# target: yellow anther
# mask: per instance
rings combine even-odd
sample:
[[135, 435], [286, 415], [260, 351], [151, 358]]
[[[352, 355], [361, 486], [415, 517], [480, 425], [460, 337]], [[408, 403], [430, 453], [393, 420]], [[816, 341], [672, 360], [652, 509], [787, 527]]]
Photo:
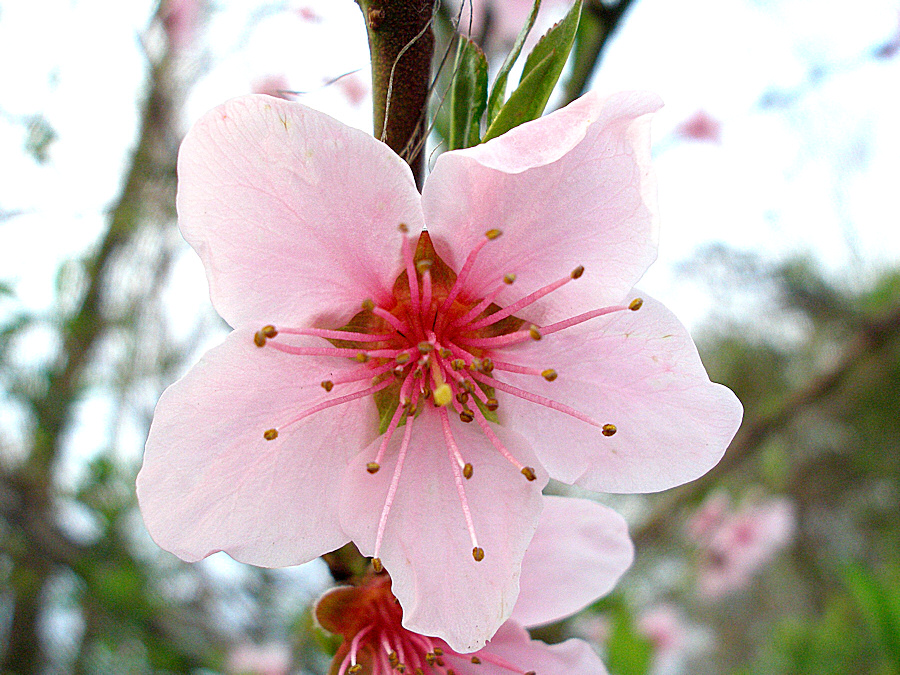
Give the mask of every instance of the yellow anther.
[[485, 235], [489, 240], [493, 240], [502, 235], [502, 231], [496, 228], [494, 228], [487, 231]]
[[348, 668], [347, 673], [351, 675], [356, 675], [356, 674], [361, 672], [362, 670], [362, 666], [358, 663]]
[[277, 336], [278, 332], [274, 325], [267, 325], [262, 328], [260, 332], [262, 333], [264, 337], [269, 338], [273, 338]]
[[529, 334], [531, 338], [536, 341], [541, 341], [542, 335], [537, 327], [532, 325], [529, 329]]
[[403, 223], [400, 223], [398, 227], [399, 231], [405, 234], [409, 232], [409, 228], [407, 224]]
[[496, 411], [499, 407], [498, 401], [494, 398], [488, 398], [485, 402], [485, 406], [490, 412]]
[[617, 427], [613, 424], [604, 424], [602, 427], [602, 434], [608, 437], [613, 436], [617, 431]]
[[643, 298], [635, 298], [629, 305], [629, 309], [633, 311], [637, 311], [642, 307], [643, 303]]
[[508, 285], [510, 285], [514, 283], [516, 279], [516, 275], [513, 273], [506, 273], [503, 278], [503, 282]]
[[265, 440], [270, 441], [275, 440], [278, 436], [278, 431], [273, 428], [264, 431], [263, 436]]
[[472, 478], [473, 473], [474, 469], [472, 463], [466, 463], [463, 468], [463, 475], [467, 480]]
[[436, 656], [443, 656], [444, 654], [443, 650], [439, 647], [434, 647], [433, 651]]
[[362, 309], [365, 311], [371, 311], [376, 307], [372, 299], [367, 299], [362, 302]]
[[553, 369], [547, 369], [541, 372], [542, 377], [549, 382], [554, 381], [558, 376], [557, 372]]
[[474, 358], [468, 366], [470, 370], [474, 370], [480, 372], [482, 371], [483, 363], [481, 359]]
[[471, 658], [471, 662], [476, 665], [481, 664], [481, 662], [480, 658], [476, 656], [472, 656]]
[[459, 403], [463, 404], [466, 404], [469, 399], [469, 394], [465, 392], [460, 392], [456, 395], [456, 399]]
[[450, 364], [452, 369], [456, 371], [462, 370], [466, 365], [464, 359], [458, 358], [453, 360]]
[[365, 363], [369, 361], [370, 357], [364, 352], [359, 352], [353, 359], [360, 363]]
[[451, 387], [446, 382], [441, 384], [436, 388], [434, 389], [433, 396], [435, 405], [442, 407], [447, 405], [453, 400], [453, 395]]
[[453, 355], [452, 354], [451, 350], [447, 348], [441, 348], [440, 353], [441, 358], [446, 359], [451, 359], [449, 358]]
[[416, 415], [418, 409], [417, 406], [411, 405], [408, 407], [407, 414], [409, 416], [415, 416], [415, 413]]
[[528, 481], [533, 481], [536, 479], [536, 475], [535, 471], [532, 467], [526, 466], [521, 469], [521, 473], [525, 476]]
[[482, 362], [482, 369], [481, 367], [482, 372], [486, 374], [490, 374], [494, 369], [494, 365], [493, 361], [489, 358], [485, 358]]
[[433, 264], [433, 261], [429, 259], [423, 259], [416, 262], [416, 268], [419, 273], [423, 274], [425, 270], [430, 268]]
[[411, 355], [407, 352], [403, 352], [398, 354], [395, 359], [396, 363], [400, 364], [404, 364], [410, 361]]
[[391, 651], [388, 655], [388, 659], [392, 667], [396, 668], [399, 663], [399, 657], [395, 651]]
[[475, 561], [479, 562], [484, 559], [484, 550], [480, 547], [474, 547], [472, 552], [474, 557]]
[[427, 354], [434, 350], [434, 346], [431, 342], [423, 341], [418, 343], [417, 347], [419, 351], [423, 354]]
[[572, 279], [576, 279], [580, 278], [583, 274], [585, 269], [581, 264], [572, 271], [570, 275]]
[[462, 380], [458, 383], [460, 388], [467, 393], [472, 394], [474, 393], [474, 387], [472, 383], [468, 380]]
[[460, 420], [466, 423], [471, 423], [474, 419], [474, 414], [471, 410], [467, 408], [463, 408], [459, 415], [460, 416]]
[[404, 375], [404, 367], [401, 365], [399, 365], [392, 369], [392, 371], [393, 375], [398, 378]]
[[384, 570], [382, 562], [380, 558], [374, 557], [372, 561], [373, 570], [377, 573], [381, 573]]
[[380, 464], [374, 461], [367, 463], [366, 468], [369, 473], [373, 474], [377, 473], [380, 469]]
[[259, 331], [254, 334], [254, 342], [257, 347], [264, 347], [266, 343], [266, 339], [262, 332], [263, 331]]
[[334, 384], [331, 380], [325, 380], [321, 382], [321, 385], [326, 392], [329, 392], [333, 390]]
[[426, 663], [430, 666], [434, 664], [437, 658], [437, 657], [434, 653], [430, 652], [428, 652], [425, 656]]

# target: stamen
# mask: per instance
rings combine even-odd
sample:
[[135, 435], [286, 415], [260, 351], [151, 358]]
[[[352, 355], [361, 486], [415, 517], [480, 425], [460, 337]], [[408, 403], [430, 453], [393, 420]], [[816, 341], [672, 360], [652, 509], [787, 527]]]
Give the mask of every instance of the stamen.
[[515, 274], [511, 273], [506, 273], [503, 278], [503, 282], [508, 285], [512, 285], [515, 281], [517, 277], [516, 276]]
[[571, 318], [552, 324], [542, 327], [541, 331], [543, 335], [548, 335], [581, 323], [590, 319], [616, 312], [628, 310], [629, 306], [610, 306], [603, 308], [589, 311]]
[[[360, 342], [377, 342], [389, 340], [394, 336], [389, 334], [372, 334], [346, 331], [309, 328], [283, 328], [278, 331], [282, 334], [299, 335], [305, 335], [321, 337], [328, 339], [353, 341]], [[268, 325], [267, 328], [275, 328]], [[266, 337], [275, 337], [266, 335]]]
[[496, 298], [503, 289], [502, 285], [489, 292], [486, 296], [463, 315], [454, 320], [450, 325], [450, 328], [453, 328], [466, 325], [480, 315]]
[[294, 418], [278, 427], [265, 431], [263, 435], [266, 440], [273, 440], [278, 437], [279, 432], [296, 423], [316, 413], [335, 406], [370, 395], [385, 388], [394, 382], [390, 379], [386, 379], [380, 383], [357, 392], [349, 394], [324, 402], [304, 411]]
[[479, 547], [464, 487], [459, 465], [457, 463], [461, 457], [450, 428], [447, 410], [444, 406], [439, 411], [450, 458], [460, 503], [473, 547], [473, 556], [477, 562], [484, 558], [484, 551]]
[[417, 314], [420, 310], [420, 304], [418, 278], [416, 273], [415, 264], [409, 237], [402, 236], [402, 256], [405, 263], [408, 284], [410, 291], [410, 301], [413, 312]]
[[500, 236], [501, 231], [496, 229], [491, 229], [485, 235], [485, 239], [481, 240], [469, 254], [466, 259], [447, 297], [441, 305], [438, 311], [438, 315], [443, 315], [452, 305], [453, 301], [457, 298], [464, 284], [467, 279], [478, 254], [488, 241], [495, 239]]
[[533, 375], [538, 375], [543, 377], [548, 381], [556, 380], [557, 374], [554, 369], [540, 369], [502, 361], [493, 361], [494, 367], [498, 370], [520, 374]]
[[532, 304], [538, 300], [573, 280], [579, 278], [585, 269], [580, 266], [569, 275], [538, 290], [528, 295], [514, 303], [485, 318], [474, 322], [468, 326], [468, 330], [476, 330], [495, 323], [505, 318], [514, 314], [521, 309]]
[[523, 390], [499, 381], [483, 374], [475, 372], [472, 377], [495, 388], [523, 399], [564, 413], [582, 421], [597, 427], [603, 427], [598, 423], [586, 415], [566, 405], [550, 399]]
[[[382, 511], [376, 536], [373, 557], [380, 560], [378, 556], [386, 527], [386, 522], [395, 497], [406, 455], [410, 444], [411, 434], [414, 418], [408, 415], [406, 419], [404, 434], [398, 454], [397, 461]], [[416, 390], [413, 395], [411, 406], [413, 408], [418, 400], [419, 393]]]
[[637, 311], [642, 307], [643, 303], [643, 298], [636, 298], [629, 304], [628, 308], [633, 311]]
[[422, 260], [416, 265], [418, 266], [425, 262], [429, 263], [422, 273], [423, 294], [422, 301], [422, 316], [423, 328], [428, 329], [432, 324], [431, 312], [432, 296], [432, 281], [430, 269], [431, 261]]
[[613, 424], [604, 424], [602, 427], [602, 434], [605, 436], [610, 437], [614, 435], [617, 431], [617, 427]]
[[[399, 403], [385, 432], [374, 461], [367, 464], [367, 470], [371, 473], [377, 473], [384, 456], [389, 441], [398, 426], [405, 409], [406, 413], [410, 415], [414, 414], [414, 407], [408, 398], [410, 392], [414, 381], [414, 377], [411, 373], [406, 378], [401, 387], [399, 398]], [[418, 397], [418, 391], [415, 396]]]
[[523, 330], [492, 337], [481, 338], [462, 336], [455, 338], [455, 342], [467, 346], [485, 348], [499, 348], [513, 345], [529, 341], [533, 339], [532, 335], [530, 330]]
[[391, 325], [395, 330], [404, 335], [408, 335], [411, 332], [406, 324], [400, 319], [383, 308], [374, 306], [370, 311], [375, 315], [381, 318]]

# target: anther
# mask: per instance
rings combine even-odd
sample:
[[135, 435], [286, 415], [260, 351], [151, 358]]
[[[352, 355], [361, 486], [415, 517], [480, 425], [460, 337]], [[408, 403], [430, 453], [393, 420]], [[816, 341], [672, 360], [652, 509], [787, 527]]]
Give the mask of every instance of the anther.
[[617, 431], [617, 427], [613, 424], [604, 424], [601, 429], [603, 435], [609, 437], [614, 435]]
[[429, 353], [434, 350], [434, 346], [431, 342], [423, 341], [418, 343], [417, 347], [419, 351], [423, 354]]
[[542, 377], [549, 382], [556, 380], [558, 375], [554, 369], [547, 369], [541, 372]]
[[356, 674], [361, 672], [363, 667], [359, 664], [355, 664], [355, 665], [350, 666], [347, 671], [348, 674], [352, 675], [356, 675]]
[[482, 362], [480, 371], [486, 374], [490, 374], [494, 369], [494, 365], [493, 361], [489, 358], [485, 358]]
[[264, 337], [269, 338], [273, 338], [277, 336], [278, 332], [274, 325], [266, 325], [260, 331]]
[[467, 480], [472, 478], [473, 473], [474, 469], [472, 463], [466, 463], [463, 468], [463, 475]]
[[489, 240], [493, 240], [501, 236], [502, 232], [501, 230], [494, 228], [487, 231], [485, 235]]
[[459, 392], [456, 396], [456, 400], [461, 404], [465, 404], [468, 402], [469, 398], [469, 394], [465, 392]]
[[476, 665], [481, 664], [481, 660], [480, 658], [476, 656], [472, 656], [471, 658], [471, 662]]
[[441, 384], [436, 388], [434, 389], [433, 396], [435, 405], [440, 406], [445, 406], [451, 402], [453, 395], [451, 387], [446, 382]]
[[449, 359], [452, 355], [452, 351], [450, 349], [446, 348], [441, 348], [440, 353], [441, 358], [445, 359]]
[[373, 300], [369, 299], [367, 299], [362, 302], [362, 309], [365, 311], [372, 311], [375, 307]]
[[643, 304], [643, 298], [636, 298], [628, 306], [630, 310], [635, 311], [639, 310]]
[[473, 557], [478, 563], [484, 559], [484, 552], [482, 548], [478, 546], [474, 547], [472, 553], [473, 553]]
[[254, 344], [258, 347], [264, 347], [266, 343], [266, 338], [262, 332], [263, 331], [259, 331], [254, 334]]
[[433, 265], [433, 261], [429, 259], [423, 259], [416, 262], [416, 268], [419, 273], [422, 274]]
[[377, 573], [381, 573], [384, 568], [381, 559], [377, 557], [373, 557], [372, 562], [373, 570]]
[[264, 439], [268, 441], [275, 440], [278, 436], [278, 431], [273, 428], [264, 431], [263, 435]]
[[399, 231], [405, 234], [409, 232], [409, 228], [407, 224], [403, 223], [400, 223], [398, 227]]
[[583, 274], [585, 269], [581, 264], [572, 271], [570, 275], [572, 279], [576, 279], [580, 278]]
[[331, 380], [325, 380], [321, 382], [322, 389], [323, 388], [327, 392], [329, 392], [333, 390], [334, 384]]
[[403, 352], [398, 354], [395, 359], [396, 363], [401, 364], [408, 363], [411, 357], [408, 352]]
[[437, 657], [434, 653], [430, 652], [429, 652], [425, 654], [425, 659], [426, 663], [430, 666], [434, 666], [436, 659], [437, 661]]
[[397, 668], [399, 661], [399, 657], [395, 651], [391, 651], [388, 655], [389, 662], [393, 668]]
[[465, 408], [459, 413], [460, 420], [466, 423], [471, 423], [474, 419], [474, 414], [469, 408]]
[[521, 469], [521, 473], [525, 476], [528, 481], [532, 481], [536, 480], [536, 474], [533, 468], [528, 466], [526, 466]]
[[393, 375], [398, 378], [403, 376], [405, 371], [404, 367], [401, 365], [399, 365], [392, 369], [392, 371]]
[[529, 334], [531, 338], [536, 341], [541, 340], [542, 336], [541, 332], [539, 330], [536, 326], [532, 325], [529, 329]]
[[503, 281], [506, 285], [510, 285], [514, 283], [516, 279], [516, 275], [513, 273], [508, 273], [503, 276]]
[[439, 647], [434, 647], [433, 651], [436, 656], [443, 656], [444, 654], [443, 649]]
[[499, 408], [499, 404], [496, 398], [488, 398], [484, 403], [485, 407], [491, 412], [495, 411]]
[[458, 358], [451, 361], [450, 365], [453, 370], [458, 371], [462, 370], [466, 365], [464, 359]]
[[360, 352], [354, 357], [354, 360], [360, 363], [365, 363], [369, 361], [370, 357], [364, 352]]
[[380, 464], [374, 461], [367, 463], [366, 468], [369, 473], [373, 474], [377, 473], [380, 469]]

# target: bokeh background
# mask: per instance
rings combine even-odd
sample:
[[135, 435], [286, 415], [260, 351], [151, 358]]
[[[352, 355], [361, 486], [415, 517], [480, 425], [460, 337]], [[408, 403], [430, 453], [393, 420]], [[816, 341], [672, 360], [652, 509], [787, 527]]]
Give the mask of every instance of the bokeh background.
[[[636, 563], [613, 594], [567, 622], [536, 631], [549, 642], [580, 635], [601, 651], [613, 675], [900, 674], [900, 157], [900, 6], [896, 0], [618, 0], [588, 0], [574, 55], [553, 102], [558, 106], [584, 90], [657, 90], [668, 103], [653, 124], [662, 216], [661, 256], [640, 287], [663, 300], [691, 327], [712, 378], [733, 387], [746, 406], [745, 423], [720, 466], [697, 482], [658, 496], [599, 496], [627, 516], [638, 548]], [[321, 560], [292, 569], [264, 570], [238, 565], [222, 554], [186, 566], [151, 543], [136, 509], [133, 484], [158, 394], [229, 330], [209, 307], [203, 270], [174, 225], [175, 163], [180, 137], [203, 111], [230, 97], [256, 91], [298, 100], [364, 129], [372, 128], [366, 37], [359, 8], [350, 0], [163, 0], [0, 1], [0, 673], [325, 673], [335, 645], [310, 619], [310, 604], [333, 580]], [[498, 66], [529, 6], [519, 0], [478, 0], [462, 23]], [[447, 46], [458, 6], [446, 1], [437, 18], [439, 45]], [[563, 15], [570, 2], [544, 0], [538, 32]], [[432, 160], [442, 148], [438, 131], [431, 136]]]

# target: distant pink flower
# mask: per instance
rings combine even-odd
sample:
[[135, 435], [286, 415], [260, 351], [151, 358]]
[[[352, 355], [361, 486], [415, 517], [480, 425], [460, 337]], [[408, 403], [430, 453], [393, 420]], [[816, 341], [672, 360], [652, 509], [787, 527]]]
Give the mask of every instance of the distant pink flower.
[[265, 644], [242, 644], [229, 653], [225, 666], [226, 674], [231, 675], [288, 675], [292, 666], [292, 659], [290, 647], [282, 643], [273, 642]]
[[775, 557], [776, 553], [790, 542], [794, 535], [796, 524], [793, 504], [785, 499], [773, 499], [767, 501], [749, 504], [737, 511], [729, 510], [721, 515], [719, 522], [701, 533], [693, 526], [702, 554], [699, 583], [700, 594], [710, 599], [716, 599], [746, 587], [755, 575]]
[[655, 607], [642, 614], [638, 620], [638, 628], [650, 641], [653, 647], [653, 664], [651, 670], [652, 675], [666, 675], [685, 671], [683, 662], [686, 656], [688, 631], [681, 613], [673, 605], [663, 604]]
[[327, 593], [317, 604], [316, 615], [323, 627], [345, 638], [336, 655], [331, 671], [337, 675], [392, 675], [398, 672], [438, 675], [510, 675], [532, 673], [544, 675], [604, 675], [606, 670], [594, 651], [584, 642], [574, 639], [552, 646], [530, 639], [524, 627], [558, 620], [576, 611], [610, 590], [631, 562], [632, 548], [623, 519], [611, 510], [591, 502], [550, 497], [533, 541], [523, 563], [522, 593], [510, 619], [504, 623], [484, 647], [473, 653], [459, 653], [441, 639], [418, 634], [403, 627], [403, 611], [391, 591], [391, 579], [385, 574], [369, 578], [361, 586], [337, 588]]
[[604, 99], [593, 94], [478, 147], [441, 154], [420, 196], [407, 164], [376, 139], [302, 105], [259, 96], [236, 99], [206, 114], [186, 137], [179, 159], [178, 225], [205, 262], [213, 305], [236, 330], [161, 397], [150, 432], [137, 490], [147, 528], [159, 545], [190, 561], [223, 549], [240, 561], [269, 566], [299, 564], [351, 541], [389, 571], [409, 630], [441, 637], [460, 652], [477, 649], [508, 618], [518, 594], [518, 569], [537, 522], [547, 475], [594, 490], [629, 493], [660, 490], [694, 479], [716, 464], [740, 422], [741, 406], [730, 390], [709, 381], [686, 329], [657, 301], [637, 301], [631, 288], [656, 256], [655, 182], [650, 171], [649, 116], [660, 104], [652, 95], [627, 93]]
[[[487, 25], [490, 32], [490, 37], [500, 45], [506, 45], [512, 43], [524, 26], [533, 6], [533, 0], [465, 0], [465, 4], [460, 15], [459, 30], [462, 34], [480, 36]], [[574, 4], [574, 0], [543, 0], [536, 22], [529, 37], [529, 41], [534, 44], [544, 32]], [[453, 5], [454, 17], [459, 13], [459, 0]]]
[[200, 5], [200, 0], [164, 0], [163, 7], [160, 12], [161, 19], [171, 48], [176, 51], [181, 51], [189, 47], [195, 38], [199, 23]]
[[293, 98], [291, 89], [288, 84], [286, 77], [280, 74], [270, 74], [254, 79], [251, 83], [251, 91], [255, 94], [263, 94], [282, 99], [289, 100]]
[[690, 140], [701, 141], [707, 141], [715, 143], [721, 143], [721, 139], [722, 125], [720, 121], [714, 118], [704, 111], [700, 110], [683, 122], [677, 127], [676, 132], [679, 136]]
[[335, 86], [340, 90], [350, 105], [355, 107], [360, 105], [370, 94], [371, 90], [370, 82], [358, 72], [354, 72], [340, 78], [335, 82]]

